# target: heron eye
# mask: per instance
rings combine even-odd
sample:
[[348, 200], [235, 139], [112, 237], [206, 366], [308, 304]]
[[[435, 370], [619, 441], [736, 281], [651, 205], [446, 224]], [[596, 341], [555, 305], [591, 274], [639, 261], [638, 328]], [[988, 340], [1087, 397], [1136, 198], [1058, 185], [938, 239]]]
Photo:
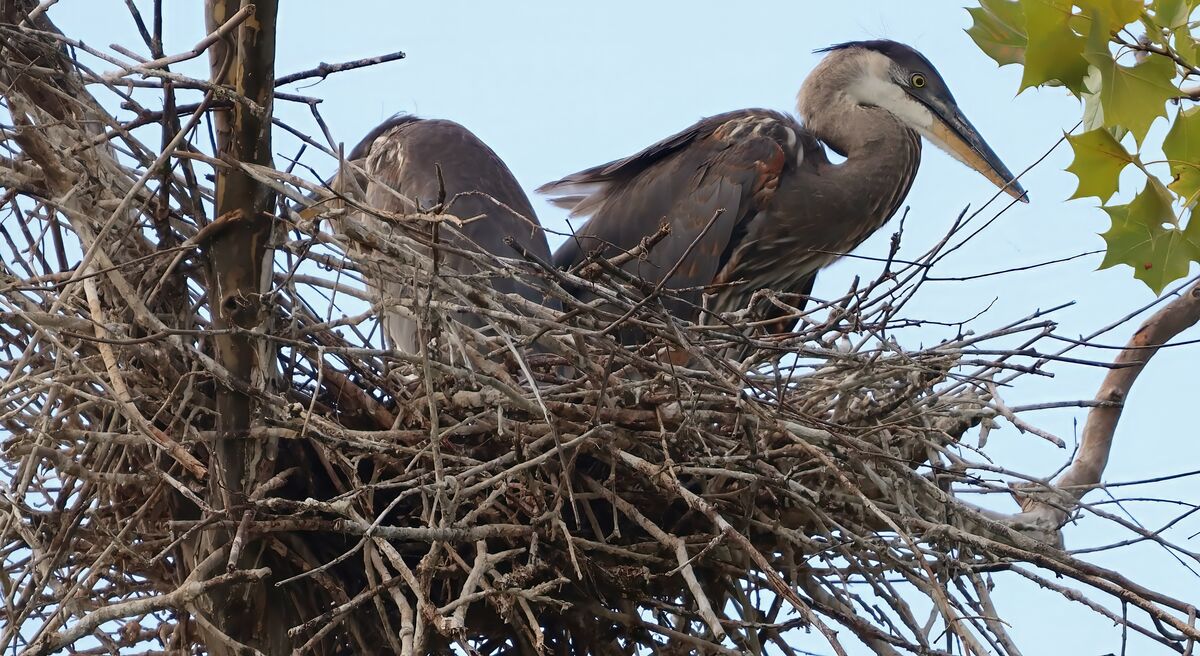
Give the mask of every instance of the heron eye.
[[911, 76], [910, 81], [911, 85], [915, 88], [923, 88], [926, 84], [926, 80], [925, 76], [919, 73], [915, 73]]

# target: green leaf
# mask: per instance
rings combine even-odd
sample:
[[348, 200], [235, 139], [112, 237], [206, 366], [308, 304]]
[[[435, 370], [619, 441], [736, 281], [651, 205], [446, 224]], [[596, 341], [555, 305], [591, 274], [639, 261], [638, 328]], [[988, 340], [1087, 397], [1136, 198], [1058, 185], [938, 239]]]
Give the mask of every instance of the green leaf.
[[1081, 15], [1098, 18], [1102, 23], [1106, 32], [1110, 35], [1118, 31], [1126, 25], [1138, 19], [1142, 14], [1144, 7], [1143, 0], [1073, 0], [1073, 4], [1081, 8]]
[[1082, 56], [1087, 44], [1087, 39], [1073, 31], [1068, 23], [1072, 16], [1072, 3], [1068, 0], [1019, 0], [1026, 20], [1025, 27], [1028, 40], [1021, 89], [1057, 81], [1077, 95], [1083, 90], [1088, 63]]
[[1134, 268], [1134, 276], [1145, 283], [1157, 294], [1168, 284], [1187, 275], [1191, 262], [1200, 260], [1200, 227], [1193, 229], [1193, 225], [1200, 222], [1190, 220], [1188, 230], [1180, 230], [1171, 203], [1171, 195], [1157, 178], [1150, 178], [1145, 188], [1129, 204], [1102, 208], [1109, 214], [1112, 224], [1109, 230], [1101, 235], [1107, 243], [1107, 254], [1098, 268], [1102, 269], [1125, 263]]
[[1019, 3], [1015, 0], [980, 0], [980, 6], [967, 9], [973, 20], [973, 25], [966, 32], [983, 52], [996, 61], [1000, 66], [1016, 63], [1024, 63], [1027, 40], [1024, 29], [1025, 19]]
[[1129, 67], [1117, 63], [1108, 49], [1108, 35], [1102, 32], [1098, 24], [1094, 24], [1084, 58], [1099, 70], [1101, 78], [1099, 97], [1103, 113], [1103, 125], [1110, 128], [1119, 126], [1128, 129], [1140, 145], [1155, 118], [1166, 116], [1166, 102], [1178, 94], [1178, 90], [1172, 82], [1176, 72], [1175, 63], [1167, 57], [1151, 54], [1135, 66]]
[[1200, 108], [1194, 107], [1178, 113], [1163, 143], [1163, 151], [1169, 161], [1173, 182], [1169, 185], [1172, 190], [1184, 199], [1186, 205], [1193, 206], [1200, 195]]
[[1192, 261], [1200, 262], [1200, 220], [1196, 220], [1193, 215], [1189, 215], [1188, 221], [1188, 225], [1182, 229], [1181, 236], [1182, 241], [1190, 244], [1192, 249], [1191, 256]]
[[[1181, 58], [1193, 66], [1199, 61], [1198, 44], [1188, 28], [1189, 16], [1198, 4], [1197, 0], [1154, 0], [1152, 5], [1153, 13], [1150, 23], [1168, 32], [1173, 42], [1172, 48]], [[1147, 34], [1157, 43], [1167, 45], [1167, 39], [1162, 36], [1161, 30], [1150, 29]]]
[[1078, 179], [1078, 187], [1071, 199], [1095, 196], [1105, 203], [1118, 190], [1120, 173], [1133, 159], [1121, 144], [1106, 129], [1096, 129], [1077, 135], [1071, 135], [1066, 138], [1074, 151], [1074, 159], [1066, 170], [1074, 174]]
[[1084, 81], [1085, 91], [1081, 95], [1084, 104], [1082, 122], [1082, 126], [1085, 131], [1104, 128], [1103, 113], [1099, 93], [1101, 86], [1101, 79], [1099, 69], [1089, 65], [1088, 73]]
[[1194, 68], [1200, 60], [1200, 43], [1193, 37], [1185, 25], [1174, 30], [1173, 35], [1173, 50], [1186, 62]]
[[1129, 131], [1117, 125], [1111, 128], [1105, 128], [1104, 116], [1100, 96], [1100, 90], [1102, 86], [1100, 71], [1094, 66], [1089, 65], [1088, 75], [1085, 79], [1085, 86], [1086, 90], [1081, 96], [1084, 104], [1082, 122], [1084, 132], [1096, 129], [1107, 129], [1119, 143]]
[[1184, 26], [1188, 21], [1188, 15], [1190, 11], [1189, 3], [1184, 0], [1154, 0], [1152, 7], [1154, 22], [1161, 27], [1171, 30]]

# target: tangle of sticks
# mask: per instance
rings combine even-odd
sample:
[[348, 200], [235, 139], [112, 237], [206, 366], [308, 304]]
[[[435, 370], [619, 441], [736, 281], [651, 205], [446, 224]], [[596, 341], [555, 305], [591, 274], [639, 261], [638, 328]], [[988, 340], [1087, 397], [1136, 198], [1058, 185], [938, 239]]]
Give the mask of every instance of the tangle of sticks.
[[[565, 272], [515, 250], [505, 258], [466, 251], [484, 274], [455, 275], [430, 258], [432, 226], [448, 231], [466, 217], [376, 215], [390, 232], [352, 219], [372, 209], [303, 171], [222, 160], [205, 141], [209, 112], [250, 100], [169, 67], [201, 53], [223, 33], [173, 57], [144, 28], [150, 59], [94, 49], [57, 31], [35, 3], [15, 2], [0, 17], [0, 193], [3, 451], [0, 457], [0, 649], [6, 653], [236, 653], [238, 638], [211, 624], [209, 593], [219, 589], [256, 590], [287, 609], [286, 635], [296, 653], [802, 653], [801, 643], [843, 655], [855, 643], [881, 654], [1020, 654], [992, 588], [1018, 575], [1181, 653], [1200, 636], [1191, 602], [1168, 597], [1063, 551], [1057, 532], [1104, 470], [1076, 470], [1066, 487], [992, 464], [980, 452], [989, 431], [1003, 422], [1060, 445], [1003, 401], [1001, 390], [1067, 360], [1046, 309], [1005, 325], [958, 330], [934, 346], [914, 346], [905, 307], [967, 221], [918, 260], [888, 262], [879, 278], [800, 312], [796, 298], [764, 292], [772, 303], [803, 318], [791, 335], [763, 335], [753, 315], [725, 315], [695, 327], [666, 315], [656, 289], [602, 258]], [[237, 167], [277, 195], [271, 278], [260, 300], [269, 329], [252, 334], [269, 364], [255, 380], [239, 380], [216, 359], [204, 257], [212, 237], [245, 217], [212, 215], [211, 173]], [[251, 393], [259, 410], [243, 439], [265, 445], [251, 493], [242, 508], [214, 503], [215, 394], [224, 386]], [[417, 319], [428, 346], [415, 356], [383, 348], [375, 317], [384, 306]], [[1196, 320], [1194, 287], [1148, 323], [1156, 347]], [[310, 105], [323, 139], [276, 121], [327, 168], [338, 153], [313, 99], [290, 97]], [[562, 304], [561, 312], [493, 291], [490, 279], [519, 275]], [[1016, 493], [1026, 511], [1001, 514], [962, 500], [971, 493]], [[363, 281], [381, 273], [408, 284], [409, 298], [377, 299]], [[612, 338], [614, 321], [627, 321], [648, 336], [643, 348], [626, 348]], [[1088, 403], [1111, 423], [1128, 375], [1114, 376], [1117, 393]], [[198, 554], [199, 537], [216, 530], [233, 537], [223, 548]], [[744, 363], [725, 357], [748, 340], [758, 347]], [[479, 331], [454, 320], [462, 311], [487, 319]], [[567, 292], [583, 286], [599, 299], [586, 305]], [[356, 67], [351, 63], [314, 68], [317, 77]], [[1095, 599], [1118, 599], [1130, 611], [1120, 615]], [[235, 568], [249, 549], [257, 566]], [[98, 73], [87, 60], [117, 69]]]

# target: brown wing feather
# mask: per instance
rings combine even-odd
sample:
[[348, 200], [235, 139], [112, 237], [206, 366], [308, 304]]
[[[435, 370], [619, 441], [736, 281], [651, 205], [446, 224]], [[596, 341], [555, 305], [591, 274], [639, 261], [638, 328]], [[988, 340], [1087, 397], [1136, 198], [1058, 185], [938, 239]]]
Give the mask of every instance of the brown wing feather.
[[742, 110], [708, 118], [630, 157], [583, 171], [539, 188], [542, 193], [575, 195], [580, 188], [586, 191], [575, 205], [575, 213], [593, 213], [592, 218], [554, 254], [556, 266], [571, 266], [598, 249], [611, 254], [632, 248], [665, 221], [670, 223], [673, 231], [644, 259], [631, 261], [625, 268], [651, 282], [660, 282], [679, 263], [666, 285], [671, 289], [696, 288], [684, 294], [685, 304], [672, 310], [695, 320], [696, 316], [685, 307], [699, 302], [699, 288], [712, 283], [748, 221], [752, 220], [770, 199], [781, 175], [797, 161], [798, 136], [803, 130], [791, 117], [766, 110]]

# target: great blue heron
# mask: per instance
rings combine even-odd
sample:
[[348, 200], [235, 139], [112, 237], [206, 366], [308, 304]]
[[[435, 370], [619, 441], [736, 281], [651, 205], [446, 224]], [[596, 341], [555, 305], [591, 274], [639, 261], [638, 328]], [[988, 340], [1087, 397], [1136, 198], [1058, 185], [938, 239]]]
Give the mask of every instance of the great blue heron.
[[[369, 174], [356, 182], [364, 190], [366, 206], [401, 214], [432, 208], [444, 200], [443, 212], [468, 221], [455, 234], [443, 233], [443, 239], [459, 249], [481, 250], [507, 258], [517, 254], [504, 240], [509, 237], [529, 252], [547, 261], [551, 256], [546, 239], [529, 200], [509, 169], [493, 150], [466, 128], [453, 121], [398, 115], [373, 128], [348, 156]], [[370, 281], [383, 298], [383, 331], [396, 349], [415, 354], [419, 349], [416, 323], [387, 304], [411, 297], [411, 289], [394, 277], [380, 276], [382, 280]], [[542, 294], [512, 276], [492, 279], [492, 288], [502, 293], [518, 293], [527, 299], [546, 304]], [[441, 266], [459, 273], [477, 273], [477, 269], [468, 258], [449, 251], [441, 255]], [[485, 323], [479, 316], [467, 315], [459, 318], [465, 323], [479, 327]], [[371, 218], [380, 228], [387, 224]]]
[[[890, 40], [846, 42], [818, 51], [828, 53], [803, 83], [796, 106], [804, 124], [781, 112], [749, 108], [710, 117], [627, 158], [581, 171], [540, 187], [554, 203], [571, 209], [572, 216], [592, 216], [555, 254], [556, 266], [572, 266], [599, 249], [609, 256], [632, 249], [666, 220], [672, 231], [643, 258], [632, 258], [624, 267], [644, 279], [681, 292], [668, 308], [693, 322], [700, 317], [702, 287], [712, 291], [706, 307], [717, 314], [744, 308], [756, 289], [810, 295], [817, 271], [856, 247], [896, 212], [916, 175], [923, 136], [1022, 201], [1026, 192], [962, 113], [935, 66], [913, 48]], [[766, 319], [780, 319], [785, 314], [773, 305], [762, 308]], [[843, 163], [831, 163], [822, 143], [846, 158]], [[792, 330], [796, 321], [780, 320], [779, 332]]]

